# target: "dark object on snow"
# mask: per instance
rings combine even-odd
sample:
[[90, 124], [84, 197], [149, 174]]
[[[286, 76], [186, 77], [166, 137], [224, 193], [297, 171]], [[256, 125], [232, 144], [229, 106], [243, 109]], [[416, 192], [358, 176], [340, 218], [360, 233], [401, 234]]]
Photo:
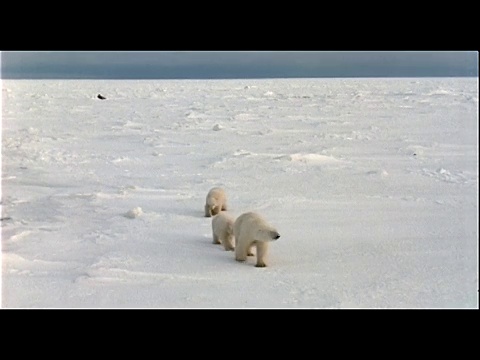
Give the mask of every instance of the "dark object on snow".
[[97, 98], [103, 100], [107, 98], [105, 97], [100, 94], [99, 95], [98, 93]]

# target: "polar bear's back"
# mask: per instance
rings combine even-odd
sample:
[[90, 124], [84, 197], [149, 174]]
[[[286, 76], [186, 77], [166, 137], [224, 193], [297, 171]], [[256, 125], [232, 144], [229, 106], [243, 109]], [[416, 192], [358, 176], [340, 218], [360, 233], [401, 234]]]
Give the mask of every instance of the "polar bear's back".
[[208, 193], [206, 199], [206, 204], [210, 206], [220, 204], [225, 202], [226, 200], [226, 195], [224, 189], [223, 189], [219, 187], [213, 187]]
[[226, 232], [232, 234], [233, 232], [233, 227], [235, 220], [231, 215], [226, 213], [227, 212], [220, 212], [220, 213], [214, 216], [212, 220], [212, 229], [214, 232]]
[[258, 213], [252, 212], [248, 212], [239, 216], [236, 220], [234, 224], [234, 237], [239, 238], [243, 230], [244, 233], [251, 229], [257, 229], [261, 227], [265, 227], [266, 222]]

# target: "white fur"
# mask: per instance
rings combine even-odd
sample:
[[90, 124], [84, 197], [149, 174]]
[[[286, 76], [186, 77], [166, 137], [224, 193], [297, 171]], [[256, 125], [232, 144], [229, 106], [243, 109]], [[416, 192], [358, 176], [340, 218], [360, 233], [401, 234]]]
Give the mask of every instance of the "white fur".
[[248, 212], [239, 216], [236, 220], [234, 224], [235, 250], [235, 259], [238, 261], [245, 261], [248, 256], [253, 256], [252, 250], [253, 246], [256, 246], [256, 252], [257, 260], [256, 267], [266, 267], [265, 259], [268, 249], [268, 243], [271, 241], [277, 240], [280, 236], [276, 229], [265, 221], [259, 214], [252, 212]]
[[227, 200], [225, 192], [222, 188], [218, 187], [213, 187], [208, 193], [206, 198], [205, 207], [205, 217], [211, 217], [217, 214], [223, 210], [227, 210], [227, 203], [226, 205]]
[[223, 244], [226, 251], [234, 251], [234, 243], [233, 226], [235, 221], [233, 217], [228, 214], [224, 212], [221, 212], [212, 218], [212, 224], [213, 244]]

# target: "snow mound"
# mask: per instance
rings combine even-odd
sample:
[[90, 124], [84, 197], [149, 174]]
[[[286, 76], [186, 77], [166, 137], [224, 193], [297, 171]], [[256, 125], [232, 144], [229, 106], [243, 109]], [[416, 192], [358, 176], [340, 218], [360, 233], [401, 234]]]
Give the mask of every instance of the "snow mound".
[[295, 153], [297, 154], [291, 154], [288, 158], [293, 162], [299, 162], [313, 164], [326, 164], [337, 163], [341, 161], [333, 157], [319, 154], [311, 153], [304, 154], [300, 153]]
[[381, 170], [373, 170], [366, 172], [367, 175], [374, 176], [379, 176], [383, 178], [388, 176], [389, 175], [387, 171], [383, 169]]
[[125, 217], [133, 219], [138, 217], [142, 215], [143, 213], [141, 207], [136, 207], [128, 211], [125, 215]]
[[221, 124], [216, 124], [213, 126], [213, 130], [216, 131], [218, 131], [224, 128], [223, 127], [223, 126], [219, 125]]

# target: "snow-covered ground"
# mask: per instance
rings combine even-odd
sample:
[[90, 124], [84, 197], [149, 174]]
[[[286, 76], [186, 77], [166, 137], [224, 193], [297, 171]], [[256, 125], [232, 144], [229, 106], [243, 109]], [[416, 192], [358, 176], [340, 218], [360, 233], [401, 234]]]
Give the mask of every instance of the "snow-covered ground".
[[[372, 79], [170, 80], [115, 81], [91, 80], [2, 80], [2, 307], [11, 308], [478, 308], [478, 78], [378, 78]], [[234, 261], [234, 253], [212, 243], [211, 219], [203, 216], [205, 196], [212, 186], [224, 186], [233, 216], [252, 210], [261, 213], [281, 234], [280, 239], [270, 244], [266, 268], [255, 268], [255, 257], [244, 263]]]

